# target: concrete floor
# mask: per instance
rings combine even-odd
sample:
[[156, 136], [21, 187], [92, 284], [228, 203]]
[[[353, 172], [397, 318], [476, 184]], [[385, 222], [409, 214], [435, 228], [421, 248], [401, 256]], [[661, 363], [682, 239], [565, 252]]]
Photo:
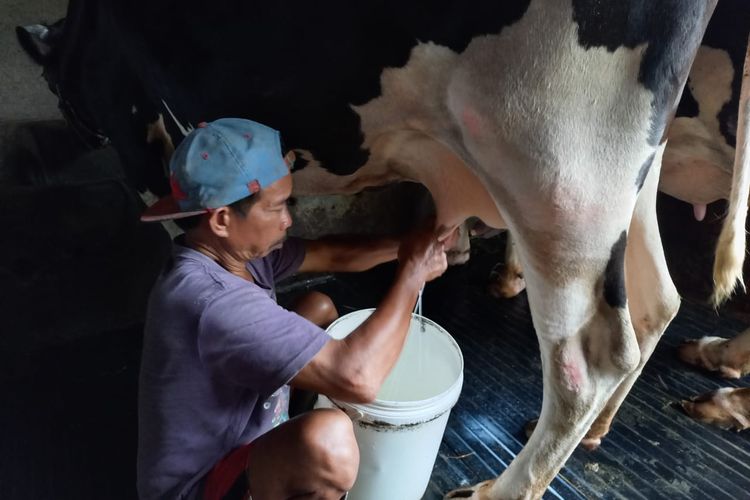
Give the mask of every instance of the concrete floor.
[[66, 15], [67, 0], [0, 0], [0, 76], [0, 124], [10, 121], [23, 121], [53, 119], [61, 117], [57, 107], [57, 99], [48, 88], [41, 74], [43, 69], [35, 64], [22, 50], [16, 39], [15, 29], [16, 25], [33, 24], [42, 21], [53, 22]]

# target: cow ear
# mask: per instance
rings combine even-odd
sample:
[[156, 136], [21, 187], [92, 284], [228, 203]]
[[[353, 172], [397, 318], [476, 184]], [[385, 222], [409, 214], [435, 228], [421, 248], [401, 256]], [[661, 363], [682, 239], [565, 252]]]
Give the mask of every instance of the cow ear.
[[291, 150], [286, 153], [284, 159], [289, 169], [291, 170], [293, 166], [296, 159], [296, 156], [295, 151]]

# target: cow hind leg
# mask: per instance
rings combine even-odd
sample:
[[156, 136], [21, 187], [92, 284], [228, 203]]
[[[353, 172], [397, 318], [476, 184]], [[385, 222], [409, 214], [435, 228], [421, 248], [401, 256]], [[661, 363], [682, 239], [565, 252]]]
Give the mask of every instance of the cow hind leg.
[[[529, 301], [540, 345], [544, 384], [544, 398], [537, 429], [521, 452], [500, 477], [493, 482], [451, 492], [446, 498], [498, 499], [503, 498], [540, 498], [548, 485], [584, 436], [618, 386], [638, 365], [640, 357], [636, 336], [631, 324], [625, 293], [624, 265], [627, 236], [626, 225], [631, 218], [619, 208], [614, 208], [612, 213], [600, 220], [601, 224], [590, 230], [594, 237], [587, 239], [569, 230], [567, 225], [560, 225], [541, 234], [516, 226], [519, 255], [526, 271]], [[581, 265], [580, 257], [586, 255], [585, 265]], [[621, 229], [616, 231], [617, 221], [622, 221]]]
[[601, 439], [608, 433], [613, 418], [653, 352], [659, 339], [679, 308], [680, 299], [669, 274], [661, 242], [655, 210], [657, 188], [659, 177], [659, 158], [656, 159], [639, 195], [630, 228], [625, 258], [625, 263], [628, 303], [632, 322], [640, 350], [640, 361], [635, 371], [622, 382], [597, 419], [595, 420], [581, 444], [588, 449], [596, 449], [601, 443]]
[[490, 277], [490, 282], [488, 286], [488, 292], [496, 298], [511, 298], [521, 293], [526, 287], [521, 263], [517, 253], [511, 233], [507, 232], [506, 237], [505, 258], [504, 262], [497, 264], [493, 270]]
[[449, 265], [458, 265], [466, 263], [470, 258], [470, 252], [471, 248], [469, 231], [469, 227], [467, 221], [458, 226], [458, 233], [457, 240], [453, 247], [446, 252]]

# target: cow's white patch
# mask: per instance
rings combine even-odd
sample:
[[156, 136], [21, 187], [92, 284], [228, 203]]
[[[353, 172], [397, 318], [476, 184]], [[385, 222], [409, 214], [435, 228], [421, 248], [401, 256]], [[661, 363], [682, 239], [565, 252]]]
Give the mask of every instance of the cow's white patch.
[[138, 110], [135, 104], [133, 104], [131, 108], [131, 114], [133, 115], [137, 114]]
[[729, 55], [726, 51], [705, 46], [701, 46], [691, 69], [688, 86], [699, 105], [699, 114], [698, 118], [710, 128], [718, 133], [719, 129], [719, 113], [726, 103], [730, 101], [732, 93], [731, 83], [734, 77], [734, 68]]
[[[622, 186], [634, 183], [637, 170], [654, 150], [647, 143], [652, 94], [637, 81], [644, 46], [608, 52], [605, 48], [584, 49], [579, 46], [570, 8], [551, 9], [543, 2], [532, 2], [526, 15], [517, 23], [499, 34], [475, 38], [461, 57], [450, 85], [448, 98], [451, 112], [457, 123], [469, 107], [479, 113], [485, 132], [479, 136], [462, 128], [463, 142], [471, 159], [467, 162], [483, 179], [500, 205], [514, 211], [515, 220], [539, 228], [554, 222], [576, 227], [589, 234], [592, 221], [608, 219], [609, 225], [625, 226], [635, 199], [635, 190], [623, 190]], [[603, 236], [607, 241], [614, 240], [616, 229]], [[590, 179], [609, 179], [594, 186]], [[611, 218], [616, 211], [620, 220], [614, 224]], [[546, 36], [528, 36], [541, 30]]]
[[728, 145], [720, 130], [719, 113], [726, 103], [730, 101], [732, 93], [731, 83], [734, 77], [734, 68], [727, 52], [722, 50], [702, 46], [693, 65], [688, 86], [699, 107], [699, 115], [691, 118], [683, 117], [675, 119], [669, 130], [667, 148], [664, 155], [660, 190], [683, 201], [696, 205], [704, 205], [720, 199], [727, 199], [730, 195], [732, 167], [735, 154], [734, 148]]
[[[635, 182], [640, 167], [654, 151], [648, 144], [653, 94], [637, 81], [644, 47], [620, 48], [610, 53], [604, 48], [583, 49], [579, 44], [570, 6], [554, 10], [542, 2], [532, 2], [528, 12], [519, 22], [496, 35], [475, 38], [459, 60], [449, 88], [449, 106], [457, 124], [467, 106], [479, 112], [485, 129], [482, 136], [462, 131], [462, 146], [469, 164], [492, 193], [519, 242], [518, 248], [525, 272], [535, 325], [540, 337], [558, 338], [574, 334], [589, 322], [595, 306], [592, 302], [593, 281], [603, 273], [612, 245], [629, 224], [637, 193]], [[528, 36], [542, 32], [546, 36]]]

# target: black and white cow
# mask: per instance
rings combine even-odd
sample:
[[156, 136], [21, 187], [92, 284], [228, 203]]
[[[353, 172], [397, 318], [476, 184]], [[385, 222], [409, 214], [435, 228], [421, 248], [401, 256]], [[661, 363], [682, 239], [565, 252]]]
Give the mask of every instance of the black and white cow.
[[[675, 118], [668, 131], [668, 142], [663, 156], [659, 190], [692, 205], [696, 219], [701, 220], [705, 217], [707, 204], [730, 197], [743, 67], [750, 28], [750, 3], [743, 0], [721, 0], [714, 12], [692, 66]], [[686, 342], [679, 350], [680, 358], [688, 364], [715, 372], [726, 378], [741, 378], [750, 372], [750, 329], [731, 339], [708, 336], [696, 341]], [[705, 422], [742, 430], [750, 427], [750, 390], [728, 388], [695, 397], [682, 403], [688, 414]], [[521, 265], [509, 234], [505, 262], [497, 267], [496, 279], [491, 282], [490, 289], [495, 296], [512, 297], [524, 289]], [[596, 442], [583, 442], [591, 448]]]
[[[745, 52], [750, 31], [750, 3], [745, 0], [721, 0], [712, 16], [693, 64], [674, 120], [668, 130], [668, 142], [663, 156], [659, 190], [692, 205], [697, 220], [704, 220], [708, 203], [730, 197], [742, 74]], [[525, 289], [520, 261], [513, 249], [512, 239], [509, 234], [505, 260], [497, 266], [489, 286], [490, 293], [501, 298], [513, 297]]]
[[[530, 306], [540, 345], [544, 378], [544, 399], [538, 427], [522, 452], [500, 477], [448, 497], [484, 499], [539, 497], [581, 439], [600, 439], [679, 305], [679, 298], [667, 271], [655, 216], [655, 201], [666, 132], [716, 0], [620, 0], [509, 0], [504, 2], [443, 0], [344, 2], [157, 2], [72, 0], [60, 49], [48, 69], [62, 100], [87, 127], [111, 139], [142, 184], [161, 176], [159, 151], [147, 149], [146, 126], [163, 123], [175, 144], [192, 124], [229, 115], [251, 117], [283, 131], [286, 143], [302, 156], [304, 167], [295, 171], [295, 182], [302, 192], [352, 192], [389, 181], [408, 180], [424, 183], [435, 199], [439, 224], [449, 229], [473, 214], [492, 227], [510, 227], [525, 271]], [[740, 277], [748, 192], [748, 160], [737, 161], [729, 216], [718, 254], [717, 300], [729, 295]], [[745, 144], [746, 97], [738, 131], [739, 145]]]

